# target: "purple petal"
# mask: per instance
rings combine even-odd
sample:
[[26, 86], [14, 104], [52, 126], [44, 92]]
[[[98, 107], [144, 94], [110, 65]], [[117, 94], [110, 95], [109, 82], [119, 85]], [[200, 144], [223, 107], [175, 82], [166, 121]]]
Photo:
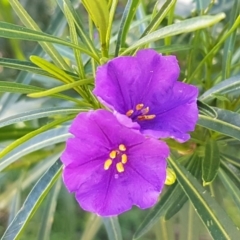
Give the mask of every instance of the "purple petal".
[[151, 100], [153, 100], [147, 104], [157, 117], [152, 120], [148, 120], [139, 122], [142, 132], [145, 134], [153, 136], [160, 138], [172, 137], [181, 142], [187, 141], [191, 136], [187, 133], [194, 130], [196, 123], [198, 119], [198, 114], [197, 101], [198, 91], [197, 87], [180, 82], [176, 82], [172, 88], [168, 89], [168, 91], [162, 91], [154, 95]]
[[96, 86], [93, 92], [103, 103], [120, 113], [124, 114], [131, 109], [135, 109], [135, 106], [140, 103], [144, 103], [152, 94], [152, 92], [159, 88], [168, 87], [172, 85], [177, 80], [180, 70], [175, 56], [164, 56], [150, 49], [149, 49], [139, 51], [135, 57], [124, 56], [113, 59], [106, 64], [98, 68], [96, 76]]
[[[68, 139], [66, 147], [61, 159], [64, 164], [63, 175], [63, 180], [68, 190], [75, 193], [76, 198], [82, 208], [103, 216], [108, 216], [117, 215], [132, 208], [133, 204], [142, 208], [147, 208], [153, 206], [157, 201], [159, 195], [163, 187], [166, 175], [166, 159], [169, 153], [168, 146], [163, 142], [150, 138], [146, 138], [136, 130], [130, 129], [120, 123], [112, 113], [104, 110], [99, 110], [79, 114], [74, 121], [70, 129], [76, 137]], [[104, 170], [104, 163], [108, 159], [112, 150], [118, 149], [120, 144], [124, 144], [127, 148], [124, 152], [128, 157], [127, 161], [124, 165], [124, 172], [117, 172], [116, 163], [121, 160], [121, 156], [113, 159], [113, 163], [108, 170]]]
[[102, 175], [101, 180], [98, 173], [95, 179], [91, 179], [91, 181], [86, 181], [79, 189], [76, 194], [76, 197], [81, 207], [88, 211], [94, 212], [102, 216], [110, 216], [117, 215], [130, 209], [131, 209], [134, 204], [143, 209], [153, 206], [157, 201], [164, 184], [166, 176], [166, 158], [169, 154], [169, 150], [166, 144], [157, 140], [148, 138], [141, 144], [133, 145], [129, 150], [128, 161], [130, 162], [125, 165], [125, 171], [119, 174], [115, 171], [105, 171]]

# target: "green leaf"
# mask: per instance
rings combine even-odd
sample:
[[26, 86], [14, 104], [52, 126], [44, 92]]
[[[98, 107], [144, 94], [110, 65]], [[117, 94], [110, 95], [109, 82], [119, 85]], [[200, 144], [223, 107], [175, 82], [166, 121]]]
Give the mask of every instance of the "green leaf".
[[223, 159], [228, 162], [235, 166], [239, 167], [240, 169], [240, 161], [239, 157], [230, 155], [229, 154], [221, 153], [221, 155], [222, 159]]
[[199, 114], [199, 119], [197, 124], [201, 126], [215, 131], [231, 137], [240, 140], [240, 114], [235, 113], [230, 111], [217, 108], [214, 108], [217, 114], [217, 117], [215, 118], [208, 116], [206, 116]]
[[171, 9], [175, 4], [176, 2], [176, 0], [167, 0], [162, 6], [160, 10], [158, 12], [154, 17], [150, 23], [141, 36], [141, 38], [147, 35], [153, 31], [155, 31], [161, 23]]
[[53, 121], [43, 126], [42, 126], [35, 130], [27, 134], [11, 143], [1, 151], [0, 152], [0, 158], [4, 157], [6, 154], [10, 152], [17, 147], [30, 139], [44, 132], [57, 126], [62, 124], [63, 123], [72, 119], [76, 116], [75, 115], [71, 115], [69, 116], [63, 117], [59, 119]]
[[39, 180], [33, 188], [23, 204], [22, 208], [20, 210], [1, 238], [1, 240], [18, 239], [19, 239], [21, 233], [22, 233], [28, 222], [36, 211], [47, 194], [60, 175], [61, 173], [62, 165], [59, 159], [58, 161], [54, 163], [44, 175]]
[[151, 209], [149, 213], [140, 225], [136, 231], [134, 235], [133, 239], [137, 239], [139, 238], [149, 231], [156, 223], [159, 219], [159, 218], [165, 214], [166, 210], [170, 205], [169, 203], [169, 199], [171, 199], [171, 197], [175, 195], [178, 190], [178, 184], [174, 184], [169, 187], [165, 193], [166, 194], [161, 195], [161, 197], [158, 203]]
[[[78, 43], [78, 38], [75, 25], [73, 16], [72, 15], [70, 10], [66, 4], [64, 4], [65, 15], [69, 26], [70, 38], [72, 43], [77, 45]], [[78, 49], [74, 49], [74, 54], [76, 62], [77, 62], [78, 72], [80, 76], [80, 78], [85, 78], [85, 75], [84, 68], [82, 60], [81, 53]]]
[[44, 70], [48, 72], [64, 83], [70, 83], [74, 82], [74, 79], [73, 79], [61, 69], [60, 69], [53, 64], [42, 58], [37, 56], [33, 56], [33, 54], [30, 58], [31, 62], [32, 62], [39, 67]]
[[[185, 203], [187, 202], [188, 198], [184, 191], [183, 190], [179, 184], [176, 188], [176, 190], [169, 200], [168, 205], [169, 205], [166, 210], [165, 217], [164, 215], [165, 220], [169, 220], [171, 218], [177, 213], [181, 210]], [[201, 159], [197, 154], [193, 154], [189, 159], [187, 164], [186, 165], [186, 169], [193, 174], [193, 176], [197, 177], [199, 175], [200, 171], [200, 167]]]
[[117, 38], [115, 53], [115, 57], [118, 56], [119, 51], [122, 46], [124, 46], [127, 34], [132, 20], [134, 16], [138, 5], [140, 1], [138, 0], [128, 0], [121, 18], [120, 25]]
[[0, 59], [0, 66], [16, 69], [24, 71], [26, 71], [34, 73], [41, 75], [50, 77], [54, 77], [54, 76], [45, 71], [38, 67], [34, 64], [29, 61], [24, 61], [15, 59], [1, 58]]
[[[223, 79], [225, 79], [229, 77], [231, 72], [231, 66], [232, 56], [235, 50], [233, 49], [235, 48], [236, 36], [238, 29], [237, 27], [235, 30], [236, 31], [233, 31], [224, 44], [223, 56], [222, 65], [222, 75]], [[230, 15], [230, 18], [228, 22], [229, 24], [229, 30], [231, 25], [232, 26], [237, 18], [240, 12], [240, 2], [239, 0], [235, 0], [234, 4], [232, 7]]]
[[228, 176], [236, 187], [240, 190], [240, 179], [238, 174], [235, 168], [229, 164], [224, 161], [221, 161], [221, 168], [224, 172], [224, 173], [228, 175]]
[[235, 92], [240, 90], [240, 75], [236, 75], [217, 84], [210, 89], [203, 93], [199, 98], [199, 100], [206, 102], [207, 102], [215, 98], [216, 95], [223, 95]]
[[99, 32], [102, 50], [103, 52], [103, 56], [106, 57], [108, 56], [107, 51], [106, 46], [107, 48], [106, 37], [109, 20], [109, 14], [107, 2], [106, 0], [82, 0], [82, 3], [86, 9]]
[[[65, 18], [61, 11], [57, 8], [52, 16], [47, 29], [46, 32], [50, 33], [50, 34], [58, 36], [58, 35], [62, 35], [63, 27], [66, 23]], [[22, 94], [10, 93], [5, 93], [3, 98], [1, 99], [2, 105], [0, 116], [4, 114], [19, 98]], [[16, 82], [17, 83], [29, 84], [33, 78], [32, 74], [22, 71], [17, 75]], [[45, 53], [42, 48], [39, 44], [37, 44], [32, 53], [32, 54], [40, 56], [44, 56]], [[58, 46], [61, 47], [63, 46]]]
[[[27, 27], [33, 30], [35, 30], [41, 32], [41, 30], [38, 26], [30, 16], [20, 3], [19, 0], [9, 0], [10, 3], [12, 7], [20, 19], [24, 24]], [[54, 46], [50, 43], [48, 43], [40, 42], [40, 44], [45, 51], [52, 59], [55, 64], [59, 67], [63, 69], [71, 70], [71, 69], [66, 63], [63, 58], [57, 51]]]
[[109, 217], [105, 218], [102, 218], [104, 224], [108, 235], [108, 239], [111, 240], [122, 240], [122, 238], [121, 229], [119, 224], [118, 219], [117, 217]]
[[80, 112], [85, 111], [84, 109], [77, 108], [57, 107], [51, 107], [49, 108], [39, 109], [26, 112], [14, 115], [11, 116], [6, 118], [0, 119], [0, 128], [6, 126], [16, 123], [27, 121], [31, 120], [36, 119], [57, 115], [76, 114]]
[[[21, 93], [34, 93], [39, 92], [46, 91], [46, 89], [29, 85], [19, 83], [11, 82], [0, 81], [0, 92], [4, 92]], [[91, 104], [87, 103], [84, 102], [75, 98], [73, 98], [63, 94], [57, 93], [58, 94], [53, 94], [52, 97], [59, 98], [71, 101], [76, 103], [81, 106], [90, 107], [91, 107]]]
[[222, 13], [214, 16], [203, 16], [191, 18], [162, 28], [159, 30], [155, 31], [144, 37], [139, 40], [132, 45], [124, 51], [121, 55], [125, 55], [131, 51], [146, 44], [168, 37], [173, 36], [184, 33], [192, 32], [203, 28], [206, 28], [217, 23], [223, 19], [225, 18], [225, 14]]
[[44, 97], [56, 94], [60, 92], [65, 91], [70, 89], [75, 88], [79, 86], [90, 84], [93, 84], [93, 79], [81, 79], [81, 80], [71, 83], [60, 86], [43, 91], [35, 93], [31, 93], [26, 96], [34, 98]]
[[198, 100], [197, 99], [198, 110], [199, 108], [199, 113], [201, 114], [215, 118], [217, 117], [217, 113], [216, 112], [213, 108], [206, 104]]
[[187, 170], [176, 161], [170, 158], [169, 157], [169, 162], [175, 171], [179, 183], [182, 187], [195, 209], [197, 213], [206, 227], [213, 238], [214, 239], [239, 239], [240, 233], [229, 217], [227, 216], [225, 212], [211, 196]]
[[213, 181], [217, 175], [220, 163], [220, 156], [218, 146], [216, 141], [212, 140], [208, 140], [205, 147], [205, 155], [202, 162], [202, 174], [203, 186], [209, 185], [209, 184], [213, 182]]
[[59, 44], [67, 46], [78, 49], [90, 56], [94, 58], [98, 63], [99, 59], [94, 55], [82, 44], [78, 43], [78, 45], [73, 44], [70, 42], [65, 41], [57, 37], [41, 32], [33, 30], [23, 27], [8, 23], [4, 22], [0, 22], [0, 37], [14, 39], [20, 39], [29, 41], [50, 42]]
[[[219, 170], [219, 174], [218, 175], [221, 180], [227, 191], [231, 196], [235, 203], [237, 208], [240, 210], [240, 200], [239, 195], [240, 197], [240, 192], [239, 185], [235, 185], [234, 183], [224, 171], [224, 170], [220, 168]], [[239, 183], [240, 185], [240, 182]]]
[[81, 237], [81, 240], [94, 240], [97, 233], [100, 227], [101, 227], [102, 221], [100, 217], [94, 214], [91, 214], [88, 220], [84, 229], [84, 231]]
[[78, 13], [75, 9], [73, 5], [76, 2], [71, 2], [71, 0], [57, 0], [57, 2], [59, 6], [62, 10], [64, 12], [63, 4], [66, 4], [69, 9], [69, 10], [75, 23], [77, 28], [77, 32], [82, 41], [83, 41], [91, 52], [95, 55], [95, 59], [99, 59], [99, 55], [93, 43], [85, 32], [84, 30], [84, 26], [81, 19], [79, 14]]
[[58, 127], [60, 128], [53, 129], [38, 135], [24, 143], [19, 146], [5, 156], [5, 157], [1, 158], [0, 163], [0, 172], [14, 162], [24, 156], [37, 150], [59, 143], [64, 142], [72, 135], [68, 133], [68, 127]]
[[48, 193], [47, 201], [42, 217], [42, 219], [38, 236], [38, 240], [46, 240], [50, 239], [51, 229], [53, 223], [54, 215], [56, 210], [57, 200], [61, 186], [61, 179], [59, 179], [51, 191], [49, 195]]

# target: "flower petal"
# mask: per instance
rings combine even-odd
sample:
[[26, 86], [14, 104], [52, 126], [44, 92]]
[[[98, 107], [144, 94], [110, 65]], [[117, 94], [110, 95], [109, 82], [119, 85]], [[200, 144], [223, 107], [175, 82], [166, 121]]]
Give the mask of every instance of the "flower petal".
[[98, 68], [96, 76], [96, 85], [93, 93], [106, 105], [124, 115], [129, 109], [134, 109], [137, 104], [145, 102], [152, 94], [157, 89], [169, 87], [177, 80], [180, 70], [175, 56], [164, 56], [150, 49], [147, 49], [138, 51], [137, 55], [133, 57], [126, 56], [113, 59], [106, 64]]
[[166, 176], [166, 158], [169, 154], [169, 150], [166, 144], [157, 140], [148, 138], [142, 144], [133, 145], [129, 150], [129, 161], [125, 166], [125, 171], [122, 173], [118, 173], [113, 170], [109, 171], [105, 171], [101, 179], [100, 174], [97, 174], [97, 180], [93, 179], [82, 184], [76, 193], [76, 197], [81, 207], [88, 211], [94, 212], [102, 216], [112, 216], [117, 215], [130, 209], [131, 209], [134, 204], [143, 209], [153, 206], [157, 201], [164, 184]]
[[156, 118], [152, 120], [139, 122], [142, 132], [145, 134], [161, 138], [171, 137], [181, 142], [187, 141], [191, 137], [187, 132], [194, 130], [196, 123], [198, 119], [198, 114], [197, 101], [198, 91], [197, 87], [180, 82], [176, 82], [173, 87], [168, 89], [168, 91], [162, 91], [152, 97], [151, 102], [149, 105], [152, 110], [156, 115]]
[[[88, 211], [96, 213], [102, 216], [110, 216], [117, 215], [132, 208], [133, 204], [143, 208], [151, 207], [157, 200], [165, 181], [166, 173], [166, 158], [169, 154], [169, 150], [166, 144], [155, 139], [149, 138], [145, 138], [138, 130], [128, 128], [120, 123], [112, 113], [105, 110], [98, 110], [79, 114], [70, 129], [77, 137], [68, 139], [66, 148], [61, 158], [64, 164], [63, 175], [63, 180], [68, 190], [75, 193], [76, 198], [82, 208]], [[121, 156], [111, 157], [110, 152], [115, 149], [119, 149], [127, 155], [126, 162], [123, 163], [123, 172], [117, 171], [116, 164], [121, 161]], [[108, 169], [104, 168], [105, 161], [110, 157], [112, 158], [112, 163]], [[93, 146], [95, 135], [99, 143]], [[121, 145], [125, 145], [124, 151], [117, 147]], [[88, 129], [90, 138], [88, 136], [86, 129]], [[78, 120], [83, 118], [83, 122]]]

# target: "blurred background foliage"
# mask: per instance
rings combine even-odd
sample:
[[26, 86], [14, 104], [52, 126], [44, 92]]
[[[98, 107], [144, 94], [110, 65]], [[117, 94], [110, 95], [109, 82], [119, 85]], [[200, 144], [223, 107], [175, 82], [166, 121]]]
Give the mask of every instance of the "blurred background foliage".
[[[109, 56], [101, 54], [101, 38], [83, 5], [79, 1], [49, 0], [24, 0], [18, 1], [30, 16], [24, 18], [16, 0], [0, 0], [0, 151], [0, 199], [0, 235], [4, 240], [21, 239], [80, 239], [84, 240], [97, 239], [167, 239], [171, 240], [214, 239], [239, 239], [240, 215], [240, 153], [239, 149], [240, 131], [239, 99], [240, 79], [240, 37], [239, 20], [240, 4], [238, 0], [203, 1], [199, 0], [158, 1], [152, 0], [107, 1], [110, 7], [117, 2], [110, 38], [110, 47]], [[108, 57], [113, 58], [119, 47], [119, 53], [133, 54], [138, 47], [152, 47], [165, 54], [173, 54], [177, 56], [181, 69], [180, 80], [196, 85], [200, 88], [199, 107], [200, 115], [198, 124], [189, 142], [182, 144], [166, 139], [172, 150], [169, 165], [175, 170], [178, 182], [170, 186], [166, 186], [157, 205], [152, 209], [142, 211], [135, 207], [130, 211], [114, 218], [101, 218], [85, 212], [80, 209], [73, 196], [67, 192], [61, 182], [61, 165], [58, 160], [68, 135], [67, 129], [71, 120], [78, 112], [97, 107], [92, 99], [89, 104], [79, 97], [79, 87], [77, 92], [70, 88], [64, 92], [64, 96], [35, 98], [28, 97], [25, 93], [33, 93], [63, 85], [55, 74], [40, 66], [38, 60], [28, 57], [35, 55], [55, 64], [57, 68], [62, 69], [76, 81], [86, 76], [88, 83], [82, 87], [90, 99], [89, 90], [93, 87], [92, 79], [97, 65]], [[68, 41], [73, 41], [69, 20], [62, 4], [67, 2], [73, 7], [70, 11], [78, 16], [77, 22], [82, 24], [83, 32], [88, 33], [96, 52], [98, 61], [91, 60], [87, 54], [77, 53], [69, 46], [53, 43], [54, 48], [63, 59], [57, 57], [55, 61], [46, 49], [40, 47], [36, 40], [25, 41], [22, 37], [6, 35], [3, 22], [31, 28], [31, 17], [43, 32]], [[160, 30], [169, 25], [204, 15], [220, 16], [201, 23], [201, 18], [180, 26], [178, 35], [173, 33], [162, 37], [153, 37], [150, 32]], [[75, 22], [78, 39], [76, 44], [80, 43], [88, 49]], [[150, 36], [142, 46], [132, 47], [143, 36]], [[153, 23], [157, 25], [148, 32], [144, 31]], [[81, 56], [82, 62], [78, 62], [76, 56]], [[84, 72], [78, 72], [82, 63]], [[15, 82], [23, 85], [10, 85]], [[28, 89], [25, 85], [34, 86]], [[162, 17], [161, 23], [156, 22]], [[123, 14], [128, 14], [126, 20]], [[119, 34], [123, 29], [123, 35]]]

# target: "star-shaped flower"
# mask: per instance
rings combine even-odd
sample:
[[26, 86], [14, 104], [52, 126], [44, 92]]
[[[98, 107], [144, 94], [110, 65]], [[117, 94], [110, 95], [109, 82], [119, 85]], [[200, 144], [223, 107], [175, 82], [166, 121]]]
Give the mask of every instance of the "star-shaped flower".
[[67, 140], [66, 148], [61, 157], [64, 166], [63, 173], [63, 179], [67, 189], [71, 192], [75, 192], [75, 196], [81, 207], [86, 210], [102, 216], [110, 216], [117, 215], [130, 209], [134, 204], [142, 209], [152, 207], [157, 201], [164, 184], [166, 176], [166, 159], [169, 154], [169, 147], [163, 142], [153, 138], [147, 138], [138, 131], [130, 129], [119, 122], [111, 112], [104, 110], [98, 110], [79, 114], [72, 123], [69, 131], [75, 136]]
[[103, 103], [116, 113], [121, 122], [129, 126], [129, 122], [125, 121], [121, 115], [125, 115], [132, 119], [132, 121], [138, 124], [142, 133], [148, 135], [159, 138], [165, 138], [170, 137], [182, 142], [186, 141], [190, 138], [189, 131], [193, 131], [198, 118], [198, 109], [196, 104], [198, 93], [197, 87], [177, 81], [180, 70], [175, 56], [164, 56], [151, 49], [145, 49], [137, 52], [136, 56], [126, 56], [118, 57], [99, 67], [96, 74], [96, 84], [93, 92], [99, 99]]

